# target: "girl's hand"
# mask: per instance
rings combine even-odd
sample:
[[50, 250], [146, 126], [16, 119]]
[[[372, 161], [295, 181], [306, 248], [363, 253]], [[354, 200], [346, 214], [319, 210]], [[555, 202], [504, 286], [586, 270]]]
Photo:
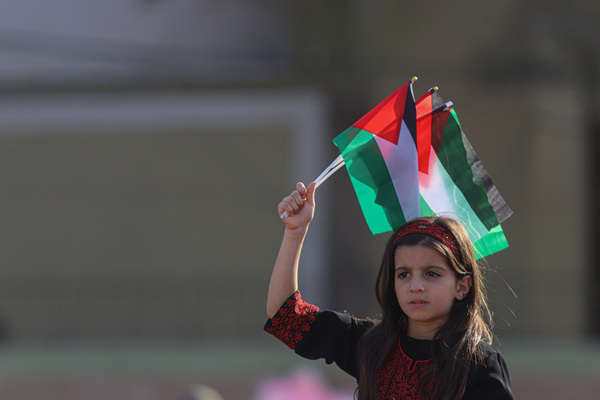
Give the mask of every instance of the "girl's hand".
[[[303, 183], [299, 182], [296, 186], [296, 190], [284, 198], [282, 200], [278, 205], [278, 213], [285, 224], [287, 229], [294, 230], [300, 228], [307, 228], [314, 215], [315, 203], [314, 197], [316, 184], [313, 182], [306, 188]], [[283, 216], [285, 212], [288, 216]]]

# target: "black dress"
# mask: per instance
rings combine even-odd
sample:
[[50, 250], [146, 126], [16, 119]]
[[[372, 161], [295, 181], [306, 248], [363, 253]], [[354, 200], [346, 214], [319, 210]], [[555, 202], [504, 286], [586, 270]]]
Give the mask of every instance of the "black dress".
[[[324, 359], [327, 364], [333, 363], [359, 381], [358, 345], [361, 338], [367, 330], [373, 326], [374, 321], [358, 319], [345, 314], [333, 311], [320, 311], [319, 308], [302, 300], [300, 292], [296, 292], [287, 300], [274, 317], [265, 323], [265, 330], [273, 335], [301, 356], [308, 359]], [[419, 400], [424, 398], [419, 383], [421, 373], [431, 362], [431, 341], [414, 339], [408, 336], [402, 336], [377, 375], [377, 385], [382, 400]], [[492, 346], [481, 342], [480, 346], [486, 361], [470, 373], [467, 389], [463, 400], [514, 400], [513, 396], [507, 366], [500, 352]]]

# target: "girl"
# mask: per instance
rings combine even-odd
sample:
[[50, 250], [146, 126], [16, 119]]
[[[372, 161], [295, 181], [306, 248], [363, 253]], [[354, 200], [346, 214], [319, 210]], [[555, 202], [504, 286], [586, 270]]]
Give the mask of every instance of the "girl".
[[268, 320], [264, 328], [301, 356], [310, 359], [324, 358], [327, 363], [333, 363], [357, 379], [357, 400], [427, 399], [438, 400], [513, 400], [507, 367], [501, 354], [491, 344], [492, 338], [486, 296], [481, 274], [465, 229], [457, 221], [439, 217], [418, 218], [403, 225], [392, 234], [387, 244], [376, 283], [376, 297], [381, 307], [382, 317], [380, 321], [358, 319], [338, 312], [324, 311], [302, 300], [297, 284], [298, 264], [303, 242], [315, 208], [315, 182], [306, 187], [299, 182], [293, 192], [278, 204], [279, 216], [284, 213], [285, 232], [270, 281], [267, 304]]

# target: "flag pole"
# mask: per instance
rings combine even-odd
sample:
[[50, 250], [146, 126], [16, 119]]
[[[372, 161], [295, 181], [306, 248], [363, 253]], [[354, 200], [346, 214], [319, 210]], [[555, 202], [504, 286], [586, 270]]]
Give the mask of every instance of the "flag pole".
[[316, 184], [316, 188], [319, 186], [333, 174], [343, 166], [345, 165], [345, 162], [341, 154], [340, 154], [314, 181]]
[[[324, 182], [332, 175], [342, 167], [346, 164], [341, 154], [313, 181], [316, 183], [315, 189], [321, 185]], [[287, 212], [285, 210], [280, 217], [282, 219], [288, 216]]]

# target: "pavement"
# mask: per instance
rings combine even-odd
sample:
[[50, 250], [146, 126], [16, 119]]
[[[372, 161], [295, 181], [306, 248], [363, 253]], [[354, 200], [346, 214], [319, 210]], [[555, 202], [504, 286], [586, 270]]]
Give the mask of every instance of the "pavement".
[[[348, 392], [356, 387], [353, 380], [332, 366], [327, 366], [321, 361], [302, 360], [282, 344], [267, 336], [263, 339], [242, 341], [238, 339], [202, 340], [192, 343], [67, 343], [12, 345], [0, 346], [0, 398], [15, 400], [181, 400], [188, 399], [196, 384], [206, 384], [217, 390], [225, 400], [257, 400], [257, 388], [263, 380], [287, 376], [300, 368], [309, 368], [322, 376], [325, 382], [333, 388]], [[509, 367], [516, 399], [572, 400], [597, 400], [600, 392], [600, 344], [580, 341], [531, 339], [507, 342], [499, 346]]]

